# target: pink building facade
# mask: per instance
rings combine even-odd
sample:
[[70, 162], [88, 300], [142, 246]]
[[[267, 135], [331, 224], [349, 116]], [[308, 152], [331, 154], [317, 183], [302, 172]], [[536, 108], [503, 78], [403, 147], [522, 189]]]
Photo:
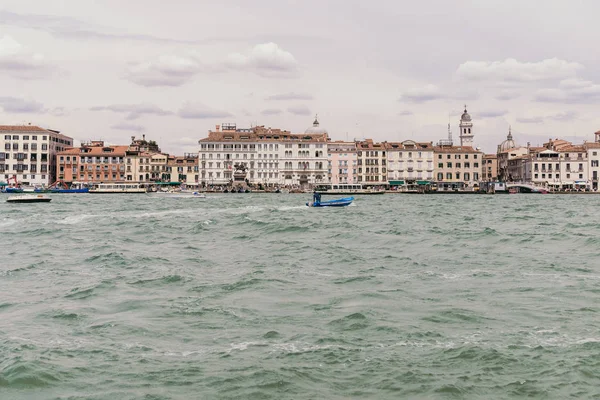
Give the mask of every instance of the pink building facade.
[[338, 184], [342, 183], [351, 184], [357, 183], [357, 154], [355, 142], [350, 142], [336, 141], [327, 143], [328, 151], [328, 179], [330, 184]]

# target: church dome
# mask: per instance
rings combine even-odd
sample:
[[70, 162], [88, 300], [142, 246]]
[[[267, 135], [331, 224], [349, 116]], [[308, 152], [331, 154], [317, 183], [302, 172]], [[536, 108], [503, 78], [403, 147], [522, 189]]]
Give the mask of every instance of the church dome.
[[471, 117], [468, 113], [466, 107], [466, 105], [463, 113], [461, 117], [461, 121], [464, 122], [469, 122], [471, 121]]
[[499, 151], [501, 152], [506, 151], [510, 149], [516, 148], [516, 145], [513, 139], [512, 132], [511, 134], [511, 130], [509, 127], [509, 132], [507, 136], [507, 139], [502, 142], [499, 146]]
[[326, 134], [328, 133], [326, 129], [319, 126], [319, 124], [317, 116], [315, 116], [315, 119], [312, 126], [307, 129], [306, 129], [305, 133], [308, 134]]

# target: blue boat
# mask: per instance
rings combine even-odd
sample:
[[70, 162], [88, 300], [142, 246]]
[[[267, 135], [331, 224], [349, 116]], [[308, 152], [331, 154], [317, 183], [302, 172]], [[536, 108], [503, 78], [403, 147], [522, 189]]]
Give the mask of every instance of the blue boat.
[[49, 192], [54, 193], [89, 193], [89, 187], [82, 185], [84, 184], [72, 182], [70, 186], [62, 180], [58, 180], [49, 186]]
[[306, 205], [310, 207], [343, 207], [348, 206], [353, 202], [354, 198], [355, 197], [346, 197], [348, 198], [343, 198], [330, 200], [320, 201], [319, 200], [312, 202], [307, 202]]
[[50, 189], [51, 194], [52, 193], [89, 193], [89, 188], [85, 187], [86, 188], [72, 188], [68, 189], [62, 188], [56, 188]]
[[15, 187], [4, 187], [6, 188], [2, 191], [5, 193], [22, 193], [25, 191], [21, 188]]

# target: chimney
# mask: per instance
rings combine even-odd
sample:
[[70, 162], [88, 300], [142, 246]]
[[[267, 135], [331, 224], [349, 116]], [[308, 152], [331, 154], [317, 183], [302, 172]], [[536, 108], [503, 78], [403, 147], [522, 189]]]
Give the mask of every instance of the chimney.
[[143, 134], [143, 140], [145, 140], [145, 134]]
[[220, 130], [220, 125], [216, 125], [215, 130], [217, 132], [221, 131]]

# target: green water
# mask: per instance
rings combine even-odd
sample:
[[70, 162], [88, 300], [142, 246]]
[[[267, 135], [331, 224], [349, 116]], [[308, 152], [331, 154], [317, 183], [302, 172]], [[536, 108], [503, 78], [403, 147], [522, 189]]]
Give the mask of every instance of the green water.
[[313, 209], [302, 206], [311, 195], [219, 194], [204, 199], [150, 195], [53, 195], [50, 204], [8, 204], [0, 196], [0, 229], [2, 233], [0, 265], [0, 399], [411, 399], [600, 398], [600, 197], [535, 195], [408, 195], [358, 196], [353, 206], [340, 209]]

